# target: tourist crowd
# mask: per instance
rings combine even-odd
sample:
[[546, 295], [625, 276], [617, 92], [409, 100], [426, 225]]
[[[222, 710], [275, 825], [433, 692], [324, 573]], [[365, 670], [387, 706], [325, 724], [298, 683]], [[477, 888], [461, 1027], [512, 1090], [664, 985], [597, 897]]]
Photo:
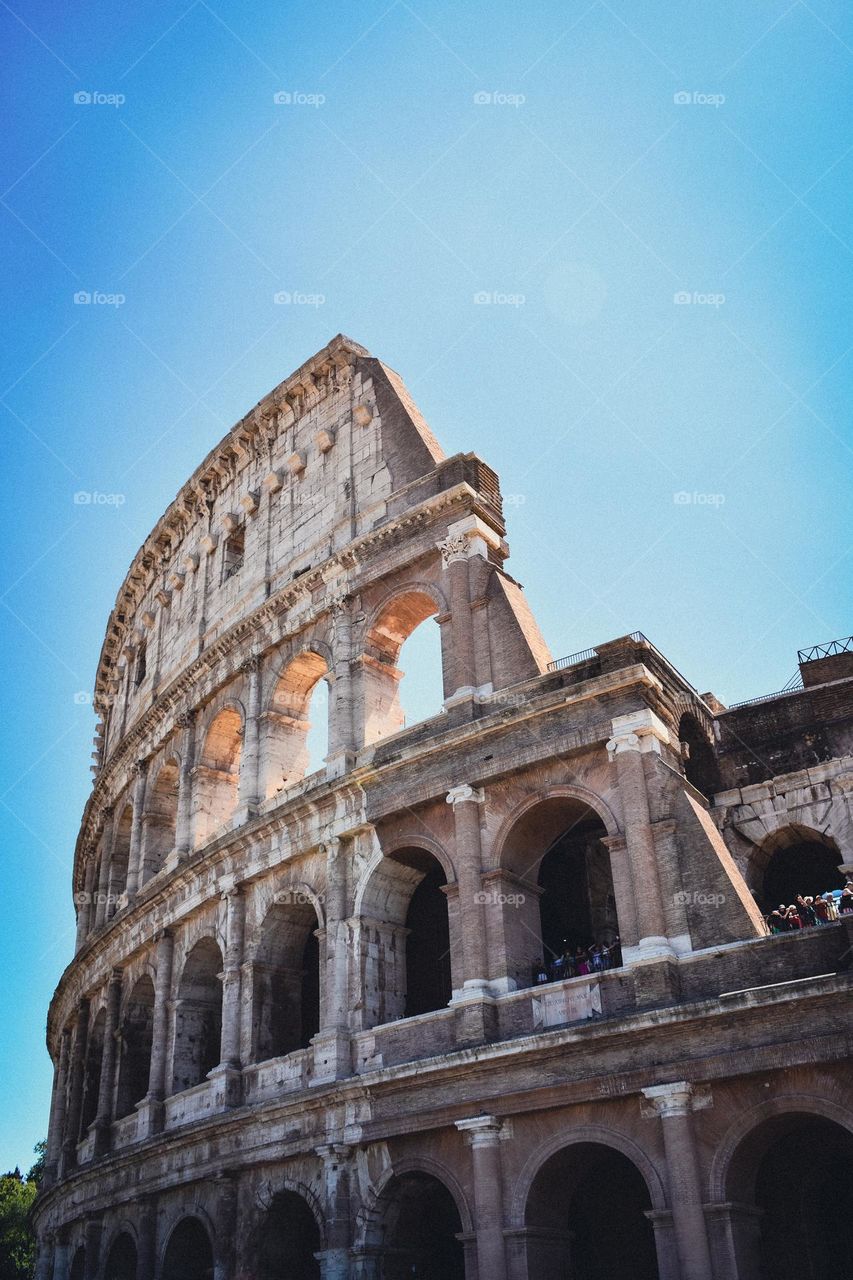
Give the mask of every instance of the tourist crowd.
[[602, 972], [606, 970], [622, 967], [621, 941], [617, 938], [609, 944], [595, 943], [586, 948], [579, 946], [573, 950], [569, 945], [562, 954], [554, 956], [549, 960], [544, 960], [534, 968], [534, 984], [540, 984]]
[[848, 882], [839, 895], [830, 891], [812, 896], [798, 895], [794, 904], [787, 905], [782, 904], [767, 915], [765, 920], [772, 935], [830, 923], [853, 911], [853, 883]]

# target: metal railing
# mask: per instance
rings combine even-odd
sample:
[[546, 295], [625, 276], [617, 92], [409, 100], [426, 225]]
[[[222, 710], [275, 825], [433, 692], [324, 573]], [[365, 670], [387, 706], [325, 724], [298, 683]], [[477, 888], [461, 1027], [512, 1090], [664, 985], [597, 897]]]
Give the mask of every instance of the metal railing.
[[727, 709], [729, 711], [769, 701], [788, 694], [802, 692], [804, 688], [802, 677], [799, 670], [781, 690], [731, 704]]
[[820, 658], [853, 652], [853, 636], [852, 636], [812, 646], [812, 648], [798, 651], [798, 661], [801, 663], [813, 661]]
[[[656, 646], [642, 631], [634, 631], [628, 634], [627, 638], [637, 643], [646, 645], [692, 692], [697, 693], [695, 687]], [[564, 670], [584, 663], [600, 655], [598, 649], [590, 648], [549, 663], [547, 669], [548, 673]]]

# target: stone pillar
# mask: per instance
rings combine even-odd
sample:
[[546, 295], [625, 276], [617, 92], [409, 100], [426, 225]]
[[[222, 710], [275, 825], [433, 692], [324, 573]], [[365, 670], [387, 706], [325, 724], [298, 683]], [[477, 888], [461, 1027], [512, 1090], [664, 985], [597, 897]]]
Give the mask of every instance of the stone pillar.
[[340, 777], [350, 769], [354, 763], [358, 745], [355, 740], [355, 697], [352, 674], [352, 631], [351, 598], [347, 596], [340, 596], [331, 602], [334, 625], [333, 683], [331, 689], [327, 766], [327, 776]]
[[353, 1147], [342, 1144], [326, 1144], [315, 1149], [323, 1161], [323, 1177], [326, 1230], [326, 1247], [320, 1255], [322, 1280], [349, 1280], [350, 1274], [351, 1223], [350, 1210], [350, 1173]]
[[122, 986], [122, 969], [116, 968], [112, 972], [108, 991], [98, 1099], [95, 1123], [95, 1156], [102, 1156], [110, 1150], [110, 1143], [117, 1056], [117, 1039], [119, 1027]]
[[92, 1216], [86, 1219], [84, 1239], [85, 1243], [85, 1257], [84, 1280], [98, 1280], [100, 1259], [100, 1253], [103, 1224], [100, 1216]]
[[54, 1265], [54, 1239], [51, 1234], [46, 1233], [38, 1239], [36, 1260], [33, 1275], [34, 1280], [52, 1280]]
[[157, 1223], [156, 1196], [148, 1195], [140, 1199], [138, 1219], [137, 1256], [137, 1277], [141, 1280], [155, 1276], [156, 1262], [156, 1227]]
[[260, 799], [260, 781], [259, 777], [260, 759], [259, 749], [261, 698], [261, 657], [254, 655], [242, 663], [240, 670], [248, 676], [248, 686], [238, 786], [238, 807], [248, 816], [257, 811]]
[[213, 1280], [232, 1280], [237, 1222], [237, 1196], [238, 1188], [235, 1174], [229, 1172], [220, 1174], [215, 1178], [216, 1209]]
[[180, 764], [176, 822], [175, 845], [178, 859], [183, 860], [189, 855], [191, 848], [191, 827], [192, 783], [195, 753], [195, 711], [190, 711], [179, 717], [177, 723], [184, 733]]
[[321, 1083], [351, 1075], [352, 1063], [350, 1040], [348, 987], [350, 939], [347, 908], [348, 875], [347, 868], [350, 839], [346, 843], [337, 837], [330, 837], [325, 842], [327, 872], [326, 876], [325, 929], [320, 935], [323, 971], [321, 985], [321, 1024], [319, 1033], [314, 1039], [314, 1082]]
[[624, 836], [607, 836], [601, 838], [601, 842], [609, 850], [618, 928], [622, 949], [635, 948], [639, 940], [636, 902], [634, 896], [632, 875]]
[[645, 777], [643, 757], [647, 752], [659, 752], [661, 740], [668, 741], [668, 730], [649, 708], [613, 719], [613, 735], [607, 744], [607, 751], [616, 769], [625, 830], [626, 846], [636, 907], [639, 958], [672, 958], [675, 954], [667, 939], [666, 926]]
[[482, 1115], [474, 1118], [455, 1122], [457, 1130], [466, 1135], [472, 1153], [476, 1221], [478, 1274], [486, 1280], [507, 1280], [507, 1267], [503, 1231], [503, 1186], [500, 1147], [501, 1123], [494, 1116]]
[[462, 783], [447, 792], [446, 802], [454, 807], [456, 866], [459, 889], [459, 913], [462, 931], [463, 967], [463, 990], [485, 993], [488, 988], [482, 882], [482, 859], [480, 835], [479, 807], [484, 801], [483, 791]]
[[645, 1110], [646, 1117], [660, 1117], [663, 1131], [670, 1202], [681, 1269], [681, 1280], [713, 1280], [708, 1236], [704, 1214], [700, 1171], [692, 1118], [694, 1107], [710, 1105], [709, 1093], [695, 1094], [693, 1086], [685, 1081], [644, 1088], [642, 1092], [649, 1105]]
[[161, 1131], [163, 1126], [163, 1101], [166, 1095], [166, 1084], [169, 1008], [171, 994], [174, 939], [170, 932], [165, 931], [158, 936], [156, 951], [155, 997], [152, 1024], [152, 1047], [147, 1096], [139, 1106], [140, 1115], [137, 1135], [142, 1138]]
[[437, 544], [441, 554], [448, 581], [448, 589], [453, 645], [453, 690], [448, 701], [461, 700], [472, 695], [476, 689], [476, 680], [473, 627], [470, 596], [468, 560], [468, 538], [463, 532], [455, 535], [451, 534], [442, 542]]
[[104, 812], [104, 825], [101, 841], [101, 855], [99, 865], [94, 907], [94, 926], [97, 930], [102, 926], [107, 918], [108, 895], [113, 832], [113, 807], [108, 807]]
[[53, 1267], [52, 1272], [48, 1272], [48, 1276], [52, 1276], [52, 1280], [68, 1280], [71, 1262], [70, 1251], [70, 1242], [67, 1235], [67, 1231], [63, 1231], [57, 1234], [53, 1251]]
[[63, 1152], [62, 1173], [76, 1166], [76, 1150], [80, 1128], [85, 1072], [85, 1063], [88, 1033], [89, 1001], [84, 998], [79, 1002], [70, 1069], [70, 1090]]
[[75, 944], [75, 953], [81, 949], [86, 941], [93, 923], [94, 913], [94, 898], [96, 887], [95, 881], [97, 866], [95, 858], [90, 856], [85, 873], [83, 890], [75, 896], [75, 902], [78, 908], [77, 917], [77, 928]]
[[128, 862], [127, 893], [128, 901], [132, 902], [141, 886], [143, 845], [142, 836], [142, 820], [145, 796], [148, 762], [140, 759], [134, 766], [135, 778], [132, 807], [133, 809]]
[[241, 984], [245, 923], [245, 897], [237, 885], [223, 891], [222, 898], [227, 903], [226, 942], [222, 980], [223, 984], [222, 1022], [220, 1067], [240, 1070]]
[[59, 1054], [54, 1074], [54, 1081], [45, 1161], [44, 1180], [45, 1190], [53, 1185], [56, 1180], [61, 1153], [66, 1112], [70, 1047], [70, 1032], [67, 1028], [61, 1033]]
[[680, 955], [693, 950], [686, 908], [687, 898], [683, 890], [679, 864], [677, 834], [677, 822], [673, 819], [665, 819], [653, 823], [652, 828], [658, 869], [663, 897], [667, 936], [675, 951]]

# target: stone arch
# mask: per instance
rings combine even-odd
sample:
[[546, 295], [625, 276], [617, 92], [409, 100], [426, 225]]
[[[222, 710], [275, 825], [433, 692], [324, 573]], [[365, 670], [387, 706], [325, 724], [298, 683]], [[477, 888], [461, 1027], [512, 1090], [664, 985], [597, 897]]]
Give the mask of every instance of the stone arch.
[[285, 1273], [294, 1280], [320, 1280], [321, 1271], [320, 1263], [315, 1255], [323, 1249], [324, 1233], [323, 1221], [317, 1214], [315, 1204], [301, 1190], [286, 1186], [275, 1191], [270, 1198], [252, 1233], [251, 1244], [258, 1280], [277, 1280]]
[[764, 838], [753, 850], [750, 857], [751, 876], [757, 894], [765, 910], [773, 909], [783, 902], [786, 906], [794, 902], [797, 894], [811, 895], [835, 888], [843, 888], [845, 878], [839, 867], [842, 857], [835, 839], [826, 832], [795, 823], [789, 823], [778, 827]]
[[[432, 1250], [428, 1261], [433, 1269], [423, 1273], [433, 1275], [441, 1274], [444, 1280], [460, 1280], [465, 1274], [464, 1250], [457, 1237], [473, 1235], [473, 1218], [459, 1180], [443, 1165], [431, 1158], [424, 1156], [394, 1162], [376, 1182], [369, 1204], [361, 1211], [355, 1252], [382, 1259], [382, 1276], [395, 1278], [411, 1274], [405, 1267], [413, 1262], [421, 1262], [420, 1249]], [[386, 1253], [401, 1269], [387, 1270]], [[435, 1228], [437, 1218], [442, 1229], [440, 1238]]]
[[731, 1248], [737, 1275], [743, 1280], [757, 1280], [769, 1274], [781, 1280], [797, 1280], [806, 1273], [815, 1280], [834, 1280], [840, 1260], [826, 1243], [835, 1236], [838, 1222], [849, 1221], [853, 1206], [853, 1114], [817, 1098], [797, 1099], [789, 1095], [754, 1108], [730, 1129], [722, 1145], [726, 1154], [712, 1171], [713, 1182], [723, 1184], [725, 1204], [731, 1206]]
[[192, 814], [192, 846], [197, 849], [229, 825], [237, 808], [244, 719], [242, 705], [228, 698], [210, 716], [201, 737], [201, 747], [193, 775]]
[[322, 909], [316, 895], [308, 886], [294, 886], [278, 890], [258, 927], [248, 951], [252, 994], [252, 1061], [266, 1061], [307, 1047], [320, 1026], [321, 998], [321, 962], [318, 932], [323, 928]]
[[214, 1268], [214, 1250], [213, 1243], [215, 1236], [206, 1215], [202, 1216], [195, 1206], [190, 1212], [183, 1210], [168, 1231], [164, 1245], [159, 1273], [161, 1280], [213, 1280]]
[[[494, 855], [508, 904], [500, 909], [507, 977], [515, 986], [527, 986], [543, 968], [554, 979], [586, 973], [591, 962], [609, 968], [621, 965], [619, 939], [631, 917], [632, 901], [626, 901], [621, 879], [614, 871], [610, 841], [619, 829], [613, 813], [601, 797], [584, 787], [566, 784], [547, 787], [521, 800], [506, 817], [496, 837]], [[562, 966], [566, 951], [577, 957], [574, 966]]]
[[853, 1134], [853, 1114], [842, 1106], [826, 1098], [816, 1095], [795, 1093], [782, 1095], [757, 1104], [737, 1116], [718, 1144], [711, 1161], [710, 1176], [711, 1198], [716, 1204], [725, 1200], [733, 1156], [745, 1138], [767, 1120], [791, 1114], [803, 1114], [816, 1116], [833, 1122]]
[[222, 954], [216, 941], [210, 934], [200, 938], [186, 956], [178, 985], [175, 1024], [172, 1093], [176, 1093], [202, 1083], [220, 1060], [222, 1017], [222, 988], [220, 978], [223, 966]]
[[[315, 692], [321, 681], [330, 682], [333, 666], [332, 654], [326, 644], [313, 640], [292, 654], [281, 666], [271, 690], [261, 724], [260, 770], [261, 776], [261, 799], [270, 799], [282, 790], [303, 778], [309, 766], [309, 734], [311, 730], [310, 711]], [[326, 753], [330, 737], [326, 712]]]
[[528, 1198], [535, 1179], [551, 1157], [568, 1146], [587, 1143], [610, 1147], [626, 1157], [637, 1167], [646, 1184], [654, 1210], [663, 1210], [668, 1206], [663, 1177], [641, 1147], [627, 1135], [604, 1125], [590, 1124], [563, 1129], [543, 1140], [531, 1152], [517, 1177], [510, 1199], [509, 1214], [509, 1227], [523, 1227]]
[[[405, 642], [421, 624], [431, 617], [447, 615], [448, 607], [442, 592], [432, 583], [419, 580], [399, 583], [383, 595], [364, 624], [361, 643], [364, 717], [363, 732], [363, 745], [370, 745], [400, 730], [404, 720], [399, 697], [399, 683], [403, 675], [398, 665], [401, 651]], [[454, 691], [449, 688], [448, 664], [442, 651], [442, 699]]]
[[362, 979], [364, 1028], [446, 1007], [453, 991], [453, 980], [446, 868], [453, 870], [449, 859], [434, 841], [419, 838], [406, 845], [395, 842], [393, 851], [374, 856], [357, 892], [357, 904], [359, 969]]
[[153, 1046], [153, 1030], [155, 991], [151, 975], [144, 972], [136, 981], [128, 994], [121, 1013], [119, 1047], [118, 1076], [115, 1113], [117, 1120], [132, 1113], [136, 1104], [146, 1096], [148, 1089], [151, 1057]]
[[592, 1125], [558, 1135], [539, 1146], [523, 1168], [513, 1196], [512, 1213], [526, 1248], [528, 1274], [540, 1280], [555, 1280], [574, 1271], [575, 1259], [583, 1258], [583, 1275], [600, 1280], [657, 1280], [660, 1274], [656, 1243], [649, 1214], [663, 1207], [663, 1188], [657, 1176], [649, 1176], [650, 1164], [631, 1140], [602, 1126]]
[[142, 820], [142, 854], [140, 886], [159, 871], [176, 845], [176, 836], [180, 767], [179, 757], [171, 752], [161, 763], [156, 773], [147, 785]]
[[114, 1231], [104, 1250], [105, 1260], [102, 1280], [137, 1280], [138, 1254], [136, 1236], [129, 1223], [122, 1222]]

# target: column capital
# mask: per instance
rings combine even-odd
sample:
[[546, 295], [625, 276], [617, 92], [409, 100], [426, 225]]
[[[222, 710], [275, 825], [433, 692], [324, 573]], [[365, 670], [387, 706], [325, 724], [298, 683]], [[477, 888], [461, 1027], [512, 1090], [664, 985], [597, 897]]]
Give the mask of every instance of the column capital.
[[465, 1136], [469, 1144], [473, 1147], [494, 1146], [501, 1140], [503, 1127], [502, 1121], [493, 1115], [482, 1115], [454, 1122], [457, 1130]]
[[661, 754], [661, 745], [671, 745], [671, 735], [665, 724], [651, 709], [646, 707], [630, 713], [612, 718], [612, 735], [606, 744], [608, 755], [612, 759], [625, 752], [654, 753]]
[[443, 565], [447, 567], [454, 562], [468, 560], [468, 540], [465, 534], [460, 533], [449, 535], [444, 539], [437, 542], [436, 547], [441, 553]]
[[256, 673], [260, 670], [262, 662], [262, 658], [260, 654], [254, 653], [243, 660], [240, 664], [239, 670], [246, 674]]
[[485, 798], [483, 789], [474, 787], [469, 784], [459, 784], [449, 790], [446, 796], [446, 802], [455, 808], [459, 804], [470, 802], [477, 804], [484, 803]]
[[195, 721], [197, 713], [193, 708], [182, 713], [176, 717], [175, 723], [178, 728], [185, 729], [191, 728]]
[[703, 1109], [712, 1105], [712, 1094], [707, 1086], [697, 1086], [685, 1081], [681, 1081], [647, 1087], [641, 1091], [647, 1105], [641, 1104], [642, 1113], [647, 1118], [659, 1117], [664, 1118], [687, 1115], [696, 1110]]
[[328, 1143], [316, 1147], [315, 1152], [325, 1163], [334, 1166], [346, 1163], [352, 1158], [356, 1149], [354, 1145], [343, 1143]]
[[147, 772], [149, 764], [148, 759], [137, 759], [132, 766], [132, 772], [136, 775], [137, 779], [143, 778]]

